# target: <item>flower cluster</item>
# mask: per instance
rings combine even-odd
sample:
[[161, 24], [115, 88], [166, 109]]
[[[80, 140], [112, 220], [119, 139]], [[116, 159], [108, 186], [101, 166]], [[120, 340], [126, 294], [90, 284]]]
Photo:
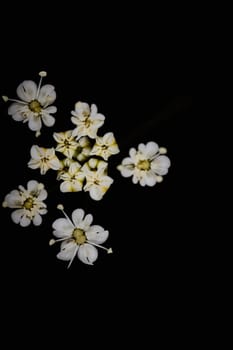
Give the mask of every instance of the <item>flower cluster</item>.
[[[57, 144], [49, 149], [33, 143], [30, 150], [30, 158], [27, 165], [31, 169], [40, 169], [40, 175], [44, 175], [51, 169], [57, 172], [56, 180], [60, 181], [60, 189], [62, 193], [83, 191], [88, 193], [92, 200], [100, 201], [108, 190], [114, 181], [108, 174], [108, 162], [110, 157], [121, 152], [112, 131], [100, 136], [98, 132], [100, 127], [104, 124], [105, 116], [98, 112], [97, 105], [78, 101], [71, 112], [70, 120], [74, 127], [64, 131], [53, 133], [53, 138]], [[65, 218], [58, 218], [52, 223], [53, 234], [56, 238], [50, 239], [49, 245], [60, 242], [60, 249], [57, 258], [68, 262], [69, 268], [76, 255], [84, 264], [93, 265], [98, 256], [97, 248], [101, 248], [112, 254], [112, 249], [102, 246], [109, 236], [109, 231], [98, 225], [92, 225], [93, 219], [92, 213], [85, 215], [84, 209], [78, 208], [73, 211], [70, 219], [61, 204], [57, 206], [62, 212]], [[29, 129], [35, 132], [37, 138], [41, 133], [42, 125], [52, 127], [55, 123], [55, 118], [51, 115], [57, 112], [57, 108], [52, 105], [56, 99], [56, 94], [54, 86], [50, 84], [42, 85], [42, 79], [48, 75], [43, 71], [39, 72], [40, 79], [38, 85], [30, 80], [23, 81], [18, 87], [16, 92], [19, 99], [11, 99], [6, 96], [2, 96], [5, 102], [12, 101], [7, 113], [16, 121], [21, 121], [28, 124]], [[132, 177], [132, 183], [151, 187], [163, 180], [163, 176], [167, 174], [171, 164], [170, 160], [166, 155], [167, 149], [150, 140], [147, 144], [140, 143], [137, 148], [130, 148], [128, 157], [124, 158], [117, 167], [122, 177]], [[29, 180], [26, 187], [20, 186], [5, 196], [2, 206], [15, 209], [11, 214], [13, 222], [23, 227], [29, 226], [31, 222], [38, 227], [42, 222], [42, 215], [47, 214], [47, 207], [44, 201], [47, 197], [48, 193], [44, 185], [36, 180]]]
[[57, 170], [57, 179], [61, 181], [60, 188], [61, 192], [78, 192], [83, 190], [89, 193], [90, 197], [95, 200], [101, 200], [114, 180], [108, 174], [108, 160], [110, 156], [119, 153], [119, 148], [112, 132], [108, 132], [102, 136], [97, 135], [98, 128], [103, 125], [105, 117], [101, 114], [97, 112], [97, 106], [93, 103], [90, 108], [87, 103], [77, 102], [75, 105], [75, 110], [71, 112], [72, 115], [71, 120], [76, 126], [73, 130], [69, 130], [62, 132], [55, 132], [53, 136], [57, 144], [55, 148], [46, 148], [33, 145], [31, 149], [31, 158], [28, 163], [28, 167], [35, 169], [39, 168], [42, 176], [50, 169]]

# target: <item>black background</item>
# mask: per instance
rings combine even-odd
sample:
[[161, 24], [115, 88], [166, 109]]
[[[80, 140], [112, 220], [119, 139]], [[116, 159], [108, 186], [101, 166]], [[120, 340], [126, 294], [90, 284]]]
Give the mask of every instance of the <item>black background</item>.
[[[191, 67], [187, 59], [189, 38], [168, 33], [165, 40], [165, 25], [157, 31], [155, 21], [146, 21], [146, 26], [132, 16], [118, 17], [109, 29], [113, 16], [103, 16], [100, 26], [98, 16], [93, 24], [90, 13], [63, 13], [62, 9], [59, 17], [54, 11], [45, 17], [46, 8], [31, 9], [30, 15], [22, 12], [14, 22], [15, 34], [14, 41], [9, 34], [10, 22], [10, 9], [5, 13], [9, 18], [8, 25], [3, 28], [2, 42], [0, 94], [15, 98], [17, 86], [25, 79], [38, 81], [38, 71], [45, 70], [48, 74], [43, 83], [51, 83], [56, 87], [57, 98], [54, 104], [58, 108], [55, 127], [51, 128], [43, 127], [41, 135], [38, 139], [26, 124], [15, 122], [7, 113], [8, 103], [0, 102], [1, 126], [1, 201], [12, 190], [21, 184], [26, 186], [28, 180], [33, 179], [43, 182], [48, 190], [48, 214], [43, 217], [42, 226], [22, 228], [11, 221], [9, 208], [1, 208], [1, 262], [2, 300], [6, 300], [11, 316], [20, 319], [27, 308], [32, 310], [28, 319], [43, 312], [43, 320], [54, 319], [61, 311], [68, 309], [68, 319], [84, 305], [90, 309], [96, 305], [100, 306], [97, 314], [91, 317], [96, 326], [98, 315], [111, 313], [110, 326], [117, 314], [126, 315], [132, 321], [134, 316], [159, 308], [172, 317], [172, 309], [176, 308], [176, 313], [185, 298], [192, 287], [194, 240], [189, 224], [185, 219], [189, 208], [187, 200], [192, 183], [187, 182], [187, 161], [189, 154], [186, 146], [194, 123], [192, 107], [192, 96], [167, 96], [163, 93], [190, 93]], [[53, 133], [73, 128], [70, 118], [75, 102], [80, 101], [97, 104], [99, 112], [105, 115], [105, 123], [99, 130], [99, 136], [111, 130], [116, 138], [121, 152], [109, 158], [109, 174], [115, 181], [102, 200], [96, 203], [87, 193], [61, 193], [55, 172], [51, 170], [41, 177], [39, 170], [32, 170], [27, 167], [31, 145], [36, 144], [46, 147], [54, 147]], [[86, 265], [76, 258], [68, 270], [66, 262], [57, 259], [58, 245], [51, 247], [47, 244], [52, 237], [52, 224], [62, 213], [55, 208], [59, 202], [63, 204], [68, 215], [78, 207], [93, 215], [95, 223], [109, 230], [110, 235], [104, 245], [112, 247], [114, 253], [110, 255], [99, 249], [99, 256], [93, 267]], [[163, 182], [151, 188], [133, 184], [130, 178], [123, 178], [115, 168], [128, 153], [129, 148], [152, 140], [168, 150], [171, 166]]]

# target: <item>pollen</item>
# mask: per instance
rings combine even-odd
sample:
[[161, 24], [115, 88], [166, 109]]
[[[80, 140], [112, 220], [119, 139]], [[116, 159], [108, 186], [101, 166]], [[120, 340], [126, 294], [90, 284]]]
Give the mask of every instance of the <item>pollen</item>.
[[86, 237], [84, 231], [80, 229], [76, 228], [73, 232], [72, 236], [75, 240], [76, 243], [80, 245], [86, 242]]
[[30, 110], [35, 113], [40, 113], [42, 108], [40, 103], [36, 100], [34, 100], [30, 102], [29, 105]]

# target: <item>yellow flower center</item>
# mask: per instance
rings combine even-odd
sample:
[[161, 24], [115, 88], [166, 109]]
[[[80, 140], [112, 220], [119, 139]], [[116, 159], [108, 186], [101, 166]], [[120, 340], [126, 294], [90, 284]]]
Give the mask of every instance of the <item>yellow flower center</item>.
[[29, 103], [29, 108], [30, 108], [32, 112], [36, 113], [40, 113], [42, 108], [40, 103], [36, 100], [34, 100]]
[[86, 242], [86, 236], [83, 230], [79, 229], [75, 228], [77, 229], [74, 229], [72, 236], [75, 240], [76, 243], [80, 245]]
[[140, 160], [137, 165], [137, 167], [141, 170], [149, 170], [150, 168], [150, 162], [147, 160]]
[[24, 203], [23, 206], [25, 209], [31, 209], [33, 206], [33, 199], [31, 198], [27, 198]]

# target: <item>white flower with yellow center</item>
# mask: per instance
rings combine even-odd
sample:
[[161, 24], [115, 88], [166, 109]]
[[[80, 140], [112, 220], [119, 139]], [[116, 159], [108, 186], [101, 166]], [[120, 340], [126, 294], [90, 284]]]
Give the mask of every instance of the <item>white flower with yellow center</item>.
[[96, 260], [98, 256], [98, 251], [96, 247], [101, 248], [105, 250], [109, 253], [112, 253], [112, 248], [106, 248], [100, 244], [106, 241], [110, 233], [102, 227], [98, 225], [91, 225], [93, 221], [93, 216], [89, 214], [85, 216], [85, 213], [83, 209], [77, 209], [72, 212], [72, 221], [66, 214], [62, 205], [58, 205], [58, 209], [62, 211], [65, 217], [55, 220], [52, 226], [54, 230], [53, 235], [58, 238], [57, 240], [53, 239], [50, 240], [49, 244], [52, 245], [57, 242], [61, 242], [61, 249], [57, 256], [58, 259], [66, 261], [69, 261], [68, 269], [76, 255], [84, 264], [92, 265]]
[[81, 191], [83, 186], [83, 182], [85, 177], [81, 169], [81, 165], [77, 162], [75, 161], [71, 161], [69, 166], [67, 170], [62, 172], [59, 176], [59, 179], [64, 181], [60, 184], [60, 188], [61, 192], [76, 192]]
[[170, 159], [164, 155], [167, 151], [164, 147], [159, 148], [157, 143], [152, 141], [145, 144], [142, 143], [138, 145], [138, 149], [131, 148], [129, 152], [130, 157], [124, 158], [121, 163], [117, 168], [121, 173], [122, 177], [131, 177], [134, 184], [139, 182], [141, 186], [155, 186], [156, 182], [160, 182], [164, 179], [162, 176], [166, 175], [171, 164]]
[[48, 148], [40, 147], [36, 145], [33, 145], [30, 150], [31, 158], [29, 162], [28, 163], [28, 167], [32, 169], [35, 169], [40, 168], [40, 172], [43, 176], [49, 169], [58, 170], [62, 168], [62, 165], [60, 161], [57, 157], [55, 153], [55, 149], [53, 148]]
[[28, 122], [28, 125], [31, 130], [36, 132], [36, 136], [40, 136], [40, 131], [42, 127], [42, 122], [48, 127], [52, 127], [55, 122], [55, 118], [51, 114], [55, 113], [58, 109], [54, 106], [49, 106], [54, 102], [56, 98], [56, 94], [55, 89], [53, 85], [47, 84], [41, 87], [42, 79], [48, 74], [43, 71], [39, 73], [40, 79], [38, 87], [34, 81], [28, 80], [23, 81], [17, 88], [16, 92], [20, 100], [14, 99], [10, 99], [6, 96], [2, 96], [5, 101], [13, 101], [13, 102], [8, 109], [8, 114], [16, 121]]
[[90, 160], [83, 165], [82, 170], [85, 175], [86, 179], [86, 183], [83, 189], [85, 191], [89, 191], [90, 197], [95, 200], [101, 200], [113, 182], [114, 180], [110, 177], [107, 174], [107, 168], [108, 164], [104, 161], [98, 160], [94, 158], [91, 158]]
[[108, 132], [102, 137], [98, 136], [96, 137], [96, 141], [94, 145], [92, 151], [91, 149], [90, 155], [94, 155], [102, 157], [104, 160], [108, 160], [108, 158], [112, 155], [119, 153], [120, 151], [115, 139], [114, 135], [112, 132]]
[[79, 138], [83, 136], [87, 136], [91, 138], [92, 139], [96, 138], [97, 132], [100, 127], [104, 124], [105, 116], [97, 112], [97, 106], [93, 103], [90, 108], [87, 103], [79, 102], [75, 103], [75, 111], [70, 112], [72, 115], [71, 120], [76, 126], [76, 127], [73, 131], [72, 135], [78, 140]]
[[53, 134], [53, 136], [57, 143], [56, 150], [57, 151], [65, 155], [66, 157], [71, 158], [72, 158], [78, 146], [79, 146], [78, 143], [72, 135], [72, 130], [68, 130], [68, 131], [56, 133]]
[[30, 180], [27, 184], [26, 190], [22, 185], [18, 186], [19, 190], [13, 190], [5, 196], [4, 202], [2, 203], [3, 207], [15, 208], [16, 210], [11, 213], [11, 217], [14, 223], [19, 224], [24, 227], [28, 226], [31, 222], [37, 226], [42, 223], [42, 219], [41, 215], [43, 215], [47, 213], [46, 205], [43, 201], [47, 198], [47, 192], [45, 189], [43, 184], [38, 182], [34, 180]]

